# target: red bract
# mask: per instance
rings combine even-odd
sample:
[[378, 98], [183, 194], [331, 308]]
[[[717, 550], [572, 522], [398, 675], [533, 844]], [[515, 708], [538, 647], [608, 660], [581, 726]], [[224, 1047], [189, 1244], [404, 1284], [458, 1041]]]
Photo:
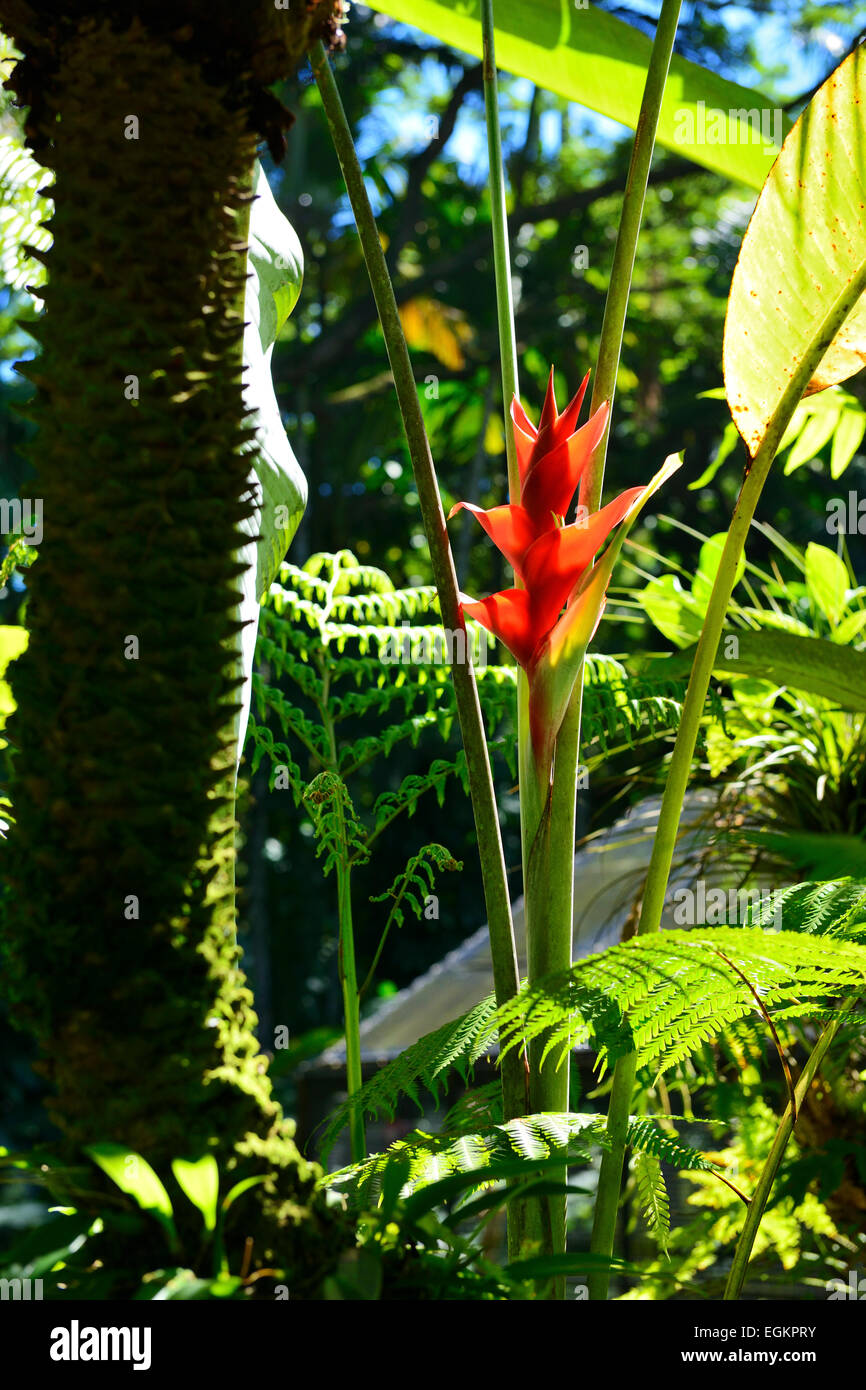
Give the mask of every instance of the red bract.
[[522, 587], [503, 590], [479, 601], [461, 595], [464, 614], [477, 620], [502, 641], [529, 675], [532, 735], [537, 754], [549, 753], [588, 644], [599, 622], [614, 562], [628, 526], [624, 526], [599, 561], [594, 558], [616, 527], [635, 518], [645, 499], [679, 463], [671, 458], [648, 486], [629, 489], [599, 511], [565, 525], [565, 516], [585, 469], [605, 430], [609, 408], [605, 402], [582, 428], [575, 430], [589, 375], [561, 415], [556, 408], [552, 370], [538, 428], [531, 424], [516, 396], [511, 409], [521, 486], [521, 502], [485, 510], [464, 501], [453, 506], [448, 518], [463, 508], [472, 512], [513, 568]]
[[474, 618], [500, 639], [523, 667], [528, 670], [601, 546], [644, 489], [631, 489], [591, 517], [582, 517], [568, 526], [564, 518], [585, 468], [604, 431], [609, 412], [605, 402], [579, 431], [574, 429], [590, 375], [586, 375], [575, 397], [561, 414], [557, 411], [552, 371], [538, 429], [531, 424], [516, 396], [511, 407], [521, 484], [521, 503], [500, 506], [487, 511], [462, 501], [453, 506], [449, 517], [464, 508], [471, 511], [514, 569], [524, 587], [505, 590], [479, 601], [463, 599], [464, 614]]

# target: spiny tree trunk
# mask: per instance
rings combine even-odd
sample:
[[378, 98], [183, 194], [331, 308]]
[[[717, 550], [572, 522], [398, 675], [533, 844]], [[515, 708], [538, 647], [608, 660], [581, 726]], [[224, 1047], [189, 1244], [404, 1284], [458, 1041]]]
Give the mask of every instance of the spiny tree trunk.
[[24, 53], [11, 82], [30, 110], [27, 138], [56, 176], [40, 355], [33, 367], [35, 496], [43, 499], [43, 543], [28, 579], [30, 646], [16, 667], [14, 830], [10, 838], [4, 974], [17, 1019], [36, 1034], [52, 1089], [51, 1114], [71, 1146], [113, 1139], [128, 1145], [161, 1168], [173, 1157], [215, 1152], [224, 1167], [271, 1172], [259, 1207], [268, 1221], [312, 1222], [325, 1241], [329, 1218], [308, 1209], [315, 1169], [300, 1159], [272, 1091], [253, 1031], [254, 1013], [234, 942], [231, 715], [238, 695], [227, 676], [227, 644], [232, 638], [249, 459], [240, 384], [245, 235], [256, 133], [280, 140], [281, 110], [264, 85], [294, 70], [310, 39], [329, 24], [332, 2], [277, 9], [272, 1], [140, 3], [118, 19], [115, 4], [66, 3], [61, 19], [14, 0], [0, 0], [0, 23]]

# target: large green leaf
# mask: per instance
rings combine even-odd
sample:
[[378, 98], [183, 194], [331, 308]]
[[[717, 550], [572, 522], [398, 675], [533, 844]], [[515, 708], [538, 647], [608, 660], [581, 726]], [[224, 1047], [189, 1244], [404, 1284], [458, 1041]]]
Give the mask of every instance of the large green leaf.
[[753, 458], [798, 369], [814, 364], [806, 394], [843, 382], [863, 365], [866, 355], [866, 58], [862, 49], [855, 49], [820, 89], [787, 138], [758, 202], [744, 240], [733, 278], [725, 330], [724, 359], [727, 398], [735, 422]]
[[731, 638], [721, 643], [714, 669], [718, 672], [761, 679], [826, 698], [841, 708], [853, 712], [866, 712], [866, 653], [823, 639], [765, 630], [758, 632], [739, 631], [736, 635], [736, 655], [726, 656]]
[[123, 1192], [133, 1197], [140, 1207], [157, 1218], [173, 1240], [176, 1236], [171, 1200], [162, 1182], [150, 1164], [140, 1155], [121, 1144], [106, 1142], [85, 1147], [85, 1151], [90, 1157]]
[[[495, 55], [501, 67], [635, 129], [651, 50], [651, 39], [633, 26], [593, 6], [577, 6], [569, 0], [495, 0]], [[772, 108], [768, 99], [676, 55], [672, 59], [657, 130], [657, 142], [695, 162], [760, 190], [790, 122], [779, 108]], [[371, 7], [468, 53], [482, 56], [480, 0], [369, 0]]]

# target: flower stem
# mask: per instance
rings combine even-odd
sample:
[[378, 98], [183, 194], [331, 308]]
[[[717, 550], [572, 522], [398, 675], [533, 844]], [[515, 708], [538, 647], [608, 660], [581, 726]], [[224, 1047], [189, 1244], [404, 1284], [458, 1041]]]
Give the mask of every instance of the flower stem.
[[[444, 626], [456, 633], [465, 631], [454, 564], [435, 470], [396, 301], [354, 143], [324, 45], [319, 41], [310, 52], [311, 63], [330, 131], [350, 199], [386, 345], [412, 464]], [[504, 1004], [517, 993], [519, 981], [508, 885], [490, 763], [472, 663], [455, 659], [463, 644], [453, 642], [453, 678], [457, 709], [466, 756], [488, 919], [497, 1005]], [[504, 1111], [507, 1119], [522, 1115], [526, 1108], [523, 1062], [515, 1050], [504, 1059], [502, 1070]]]
[[[726, 539], [694, 658], [678, 733], [669, 767], [637, 930], [642, 935], [659, 929], [687, 786], [706, 698], [737, 570], [757, 504], [784, 431], [818, 364], [866, 287], [866, 268], [864, 264], [830, 308], [785, 389], [746, 474]], [[609, 1149], [602, 1156], [591, 1249], [597, 1254], [612, 1254], [624, 1156], [626, 1128], [636, 1067], [634, 1053], [617, 1062], [608, 1114]], [[608, 1274], [596, 1272], [588, 1277], [590, 1299], [607, 1297]]]

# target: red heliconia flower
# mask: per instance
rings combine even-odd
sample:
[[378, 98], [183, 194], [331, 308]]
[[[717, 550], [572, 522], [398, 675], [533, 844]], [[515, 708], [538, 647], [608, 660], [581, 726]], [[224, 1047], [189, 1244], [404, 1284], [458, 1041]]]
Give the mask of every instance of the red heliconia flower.
[[[620, 522], [635, 517], [643, 501], [662, 479], [662, 473], [648, 486], [629, 489], [596, 513], [566, 524], [565, 518], [584, 471], [603, 434], [608, 419], [608, 405], [604, 402], [581, 429], [575, 428], [589, 378], [588, 372], [574, 398], [561, 414], [556, 407], [552, 368], [538, 428], [532, 425], [516, 396], [511, 408], [521, 487], [521, 501], [487, 510], [461, 501], [450, 510], [449, 518], [462, 508], [471, 511], [513, 568], [523, 587], [503, 590], [477, 602], [461, 594], [463, 613], [477, 620], [503, 642], [529, 676], [531, 721], [536, 748], [555, 736], [587, 646], [600, 620], [615, 555], [595, 561], [595, 556]], [[663, 473], [672, 471], [670, 459]]]

